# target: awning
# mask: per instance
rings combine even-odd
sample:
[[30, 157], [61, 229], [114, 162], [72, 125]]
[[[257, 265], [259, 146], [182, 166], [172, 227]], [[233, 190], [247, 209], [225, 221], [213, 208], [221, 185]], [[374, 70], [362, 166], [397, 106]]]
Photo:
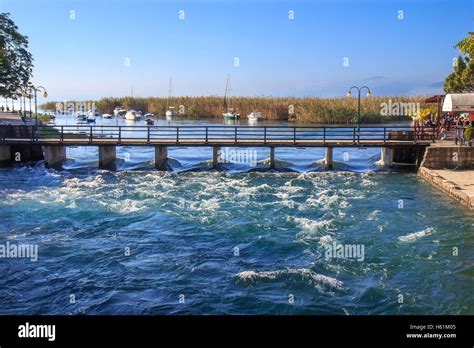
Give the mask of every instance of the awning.
[[474, 93], [466, 93], [462, 94], [447, 94], [444, 100], [442, 111], [445, 112], [467, 112], [474, 113]]

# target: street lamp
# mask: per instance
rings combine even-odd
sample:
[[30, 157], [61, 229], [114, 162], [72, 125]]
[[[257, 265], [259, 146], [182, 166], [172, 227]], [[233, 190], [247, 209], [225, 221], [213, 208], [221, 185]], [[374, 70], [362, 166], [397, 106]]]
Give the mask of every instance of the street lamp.
[[34, 96], [35, 100], [35, 125], [38, 126], [38, 121], [37, 102], [37, 92], [39, 92], [43, 91], [43, 97], [46, 98], [47, 98], [48, 94], [46, 90], [43, 86], [34, 86], [34, 85], [30, 83], [26, 88], [27, 89], [23, 92], [23, 96], [26, 96], [30, 94], [30, 92], [32, 92]]
[[355, 86], [352, 86], [349, 90], [347, 94], [347, 97], [352, 97], [352, 89], [356, 89], [358, 93], [358, 108], [357, 121], [358, 141], [360, 141], [360, 123], [361, 105], [361, 91], [365, 88], [367, 91], [367, 97], [369, 97], [371, 96], [371, 92], [369, 88], [366, 86], [359, 87]]

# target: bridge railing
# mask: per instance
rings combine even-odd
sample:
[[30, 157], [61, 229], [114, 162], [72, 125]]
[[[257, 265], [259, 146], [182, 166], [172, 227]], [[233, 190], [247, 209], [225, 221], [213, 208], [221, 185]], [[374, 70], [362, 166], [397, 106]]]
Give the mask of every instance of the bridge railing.
[[[429, 140], [434, 141], [436, 134], [435, 129], [431, 127], [423, 127], [415, 129], [411, 127], [401, 126], [386, 127], [374, 126], [359, 127], [355, 126], [219, 126], [123, 126], [101, 125], [69, 125], [47, 126], [21, 125], [23, 126], [0, 126], [0, 142], [6, 142], [14, 140], [23, 140], [33, 142], [44, 141], [61, 143], [66, 142], [84, 142], [95, 143], [105, 139], [114, 140], [119, 143], [125, 141], [157, 142], [162, 141], [179, 144], [188, 142], [205, 143], [223, 141], [227, 142], [272, 143], [278, 142], [289, 143], [329, 142], [342, 141], [355, 144], [366, 141], [379, 141], [383, 142], [400, 140], [409, 141]], [[26, 129], [18, 131], [18, 127]]]

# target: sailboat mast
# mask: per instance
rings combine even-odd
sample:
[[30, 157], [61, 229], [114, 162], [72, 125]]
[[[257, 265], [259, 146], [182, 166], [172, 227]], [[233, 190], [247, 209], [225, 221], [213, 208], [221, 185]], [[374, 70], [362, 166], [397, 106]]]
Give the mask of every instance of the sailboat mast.
[[167, 110], [169, 107], [169, 100], [171, 97], [171, 78], [170, 76], [169, 83], [169, 93], [166, 106]]
[[224, 100], [224, 109], [227, 108], [227, 93], [228, 89], [229, 77], [231, 75], [228, 75], [227, 78], [225, 91]]

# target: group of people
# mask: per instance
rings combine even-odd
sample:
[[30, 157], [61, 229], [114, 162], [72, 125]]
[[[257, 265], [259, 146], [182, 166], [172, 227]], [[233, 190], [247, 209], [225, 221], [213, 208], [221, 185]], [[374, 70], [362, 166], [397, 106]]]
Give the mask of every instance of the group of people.
[[455, 129], [455, 144], [465, 144], [466, 140], [464, 136], [464, 130], [471, 122], [469, 118], [462, 114], [458, 114], [454, 115], [451, 113], [445, 113], [441, 118], [437, 125], [437, 129], [438, 139], [442, 140], [446, 139], [448, 133], [451, 129]]
[[[2, 106], [0, 106], [0, 110], [1, 112], [5, 112], [5, 108], [2, 104]], [[6, 110], [6, 112], [10, 112], [10, 109], [7, 105]]]

